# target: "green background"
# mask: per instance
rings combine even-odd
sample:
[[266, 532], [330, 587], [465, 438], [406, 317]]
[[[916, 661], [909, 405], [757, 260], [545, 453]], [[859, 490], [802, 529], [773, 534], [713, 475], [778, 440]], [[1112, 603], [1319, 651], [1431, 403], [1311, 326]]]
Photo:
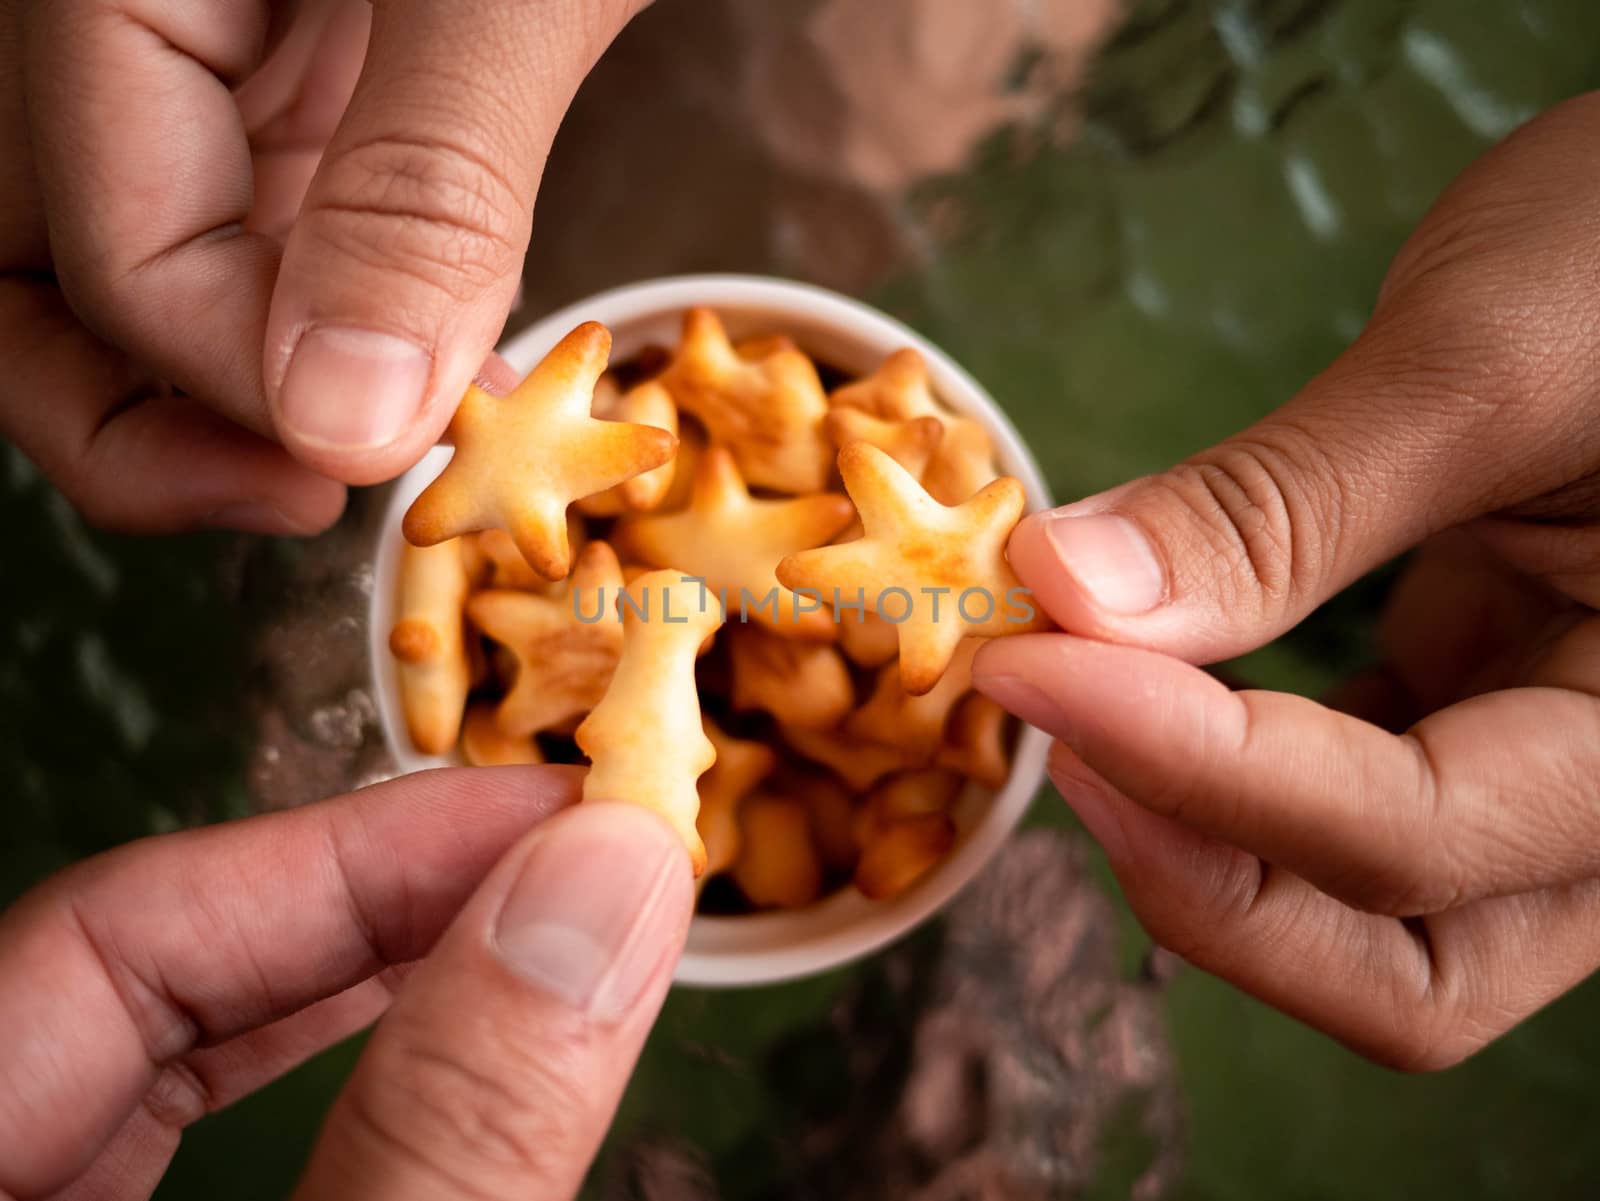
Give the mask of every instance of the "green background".
[[[1085, 89], [1083, 126], [1065, 145], [998, 137], [962, 176], [931, 186], [915, 202], [957, 206], [960, 230], [932, 261], [869, 296], [947, 347], [1006, 403], [1063, 498], [1089, 493], [1180, 458], [1282, 402], [1359, 330], [1388, 260], [1446, 183], [1484, 147], [1551, 103], [1600, 83], [1600, 7], [1591, 0], [1366, 0], [1235, 3], [1138, 3]], [[238, 699], [249, 613], [219, 594], [217, 562], [238, 557], [226, 538], [131, 541], [89, 532], [19, 456], [6, 449], [0, 512], [13, 535], [0, 592], [0, 756], [12, 785], [0, 856], [0, 887], [10, 897], [53, 868], [133, 836], [242, 813], [247, 724]], [[1179, 1195], [1191, 1198], [1555, 1198], [1594, 1195], [1600, 1162], [1593, 1136], [1600, 1113], [1600, 983], [1582, 987], [1461, 1068], [1428, 1078], [1404, 1078], [1371, 1066], [1208, 978], [1184, 971], [1166, 993], [1185, 1101], [1187, 1170]], [[845, 975], [739, 994], [674, 993], [621, 1112], [618, 1133], [647, 1127], [688, 1137], [706, 1151], [728, 1198], [768, 1196], [795, 1107], [767, 1061], [775, 1043], [818, 1018], [846, 981]], [[159, 1197], [271, 1198], [289, 1189], [321, 1116], [358, 1048], [349, 1043], [190, 1133]], [[1257, 682], [1314, 694], [1361, 660], [1382, 581], [1360, 587], [1242, 666]], [[1125, 1153], [1097, 1192], [1115, 1197], [1129, 1168]], [[1035, 820], [1068, 823], [1061, 806], [1042, 797]], [[1130, 961], [1140, 938], [1129, 922]]]

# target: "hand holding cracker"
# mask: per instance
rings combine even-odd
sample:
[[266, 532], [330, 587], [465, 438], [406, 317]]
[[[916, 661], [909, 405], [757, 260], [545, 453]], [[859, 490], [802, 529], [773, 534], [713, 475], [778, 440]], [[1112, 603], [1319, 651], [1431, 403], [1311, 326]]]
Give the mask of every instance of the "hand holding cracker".
[[776, 575], [788, 588], [811, 588], [831, 602], [836, 588], [846, 601], [858, 600], [896, 625], [900, 647], [899, 676], [910, 694], [927, 693], [942, 676], [964, 637], [1014, 634], [1047, 627], [1005, 559], [1006, 540], [1022, 515], [1025, 499], [1021, 483], [1008, 477], [996, 480], [954, 508], [938, 502], [884, 451], [857, 441], [839, 453], [839, 469], [867, 533], [857, 541], [799, 552], [779, 563]]
[[696, 876], [706, 869], [706, 851], [695, 825], [699, 804], [696, 781], [716, 760], [716, 751], [704, 730], [694, 672], [699, 645], [720, 627], [723, 617], [717, 598], [677, 570], [647, 573], [629, 586], [619, 606], [623, 614], [623, 649], [605, 696], [575, 732], [576, 742], [592, 763], [582, 791], [584, 799], [624, 800], [654, 809], [673, 825], [688, 848]]
[[467, 391], [450, 426], [456, 452], [439, 477], [424, 490], [406, 514], [402, 528], [408, 541], [427, 546], [458, 534], [495, 527], [509, 531], [528, 564], [550, 581], [566, 577], [571, 560], [565, 513], [571, 503], [665, 464], [677, 448], [675, 435], [654, 426], [598, 420], [590, 412], [594, 389], [608, 358], [611, 339], [605, 327], [589, 321], [569, 333], [506, 398], [498, 398], [474, 386]]

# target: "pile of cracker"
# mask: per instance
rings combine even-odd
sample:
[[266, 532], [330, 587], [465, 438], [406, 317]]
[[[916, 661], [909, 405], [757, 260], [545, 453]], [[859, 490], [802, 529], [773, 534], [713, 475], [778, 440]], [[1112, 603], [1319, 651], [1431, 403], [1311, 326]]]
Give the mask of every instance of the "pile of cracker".
[[507, 397], [470, 388], [450, 425], [455, 455], [404, 517], [397, 620], [390, 637], [410, 739], [425, 754], [459, 752], [472, 765], [588, 761], [584, 796], [644, 803], [672, 822], [720, 908], [800, 907], [849, 882], [870, 898], [895, 896], [949, 854], [958, 833], [951, 812], [970, 780], [991, 791], [1005, 782], [1014, 732], [1000, 708], [971, 689], [971, 658], [982, 639], [1046, 626], [1005, 562], [1004, 546], [1025, 505], [1021, 484], [998, 474], [985, 428], [938, 403], [919, 353], [903, 348], [862, 379], [844, 379], [777, 332], [732, 343], [716, 313], [690, 309], [676, 348], [653, 348], [610, 368], [610, 332], [594, 322], [573, 329]]

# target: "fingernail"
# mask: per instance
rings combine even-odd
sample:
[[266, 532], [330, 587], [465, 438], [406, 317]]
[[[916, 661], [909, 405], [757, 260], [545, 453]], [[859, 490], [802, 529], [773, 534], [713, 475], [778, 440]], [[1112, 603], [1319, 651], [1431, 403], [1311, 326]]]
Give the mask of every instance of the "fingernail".
[[315, 532], [303, 523], [295, 520], [278, 508], [266, 503], [246, 501], [226, 504], [205, 514], [202, 522], [209, 528], [271, 535], [302, 536]]
[[280, 414], [287, 429], [303, 442], [345, 451], [372, 449], [391, 444], [418, 415], [431, 377], [432, 357], [426, 349], [401, 338], [373, 331], [341, 327], [313, 327], [302, 336], [294, 352], [280, 394]]
[[1072, 746], [1076, 736], [1075, 731], [1058, 705], [1044, 690], [1025, 678], [1009, 674], [991, 674], [974, 671], [973, 684], [976, 689], [1028, 724], [1044, 731]]
[[1159, 605], [1166, 595], [1166, 580], [1162, 565], [1147, 537], [1133, 521], [1114, 513], [1083, 516], [1050, 515], [1046, 520], [1045, 533], [1057, 557], [1096, 607], [1108, 614], [1129, 616], [1145, 613]]
[[667, 956], [678, 949], [677, 936], [692, 893], [687, 856], [680, 842], [658, 818], [633, 806], [590, 802], [551, 820], [531, 851], [496, 920], [494, 944], [509, 968], [566, 1004], [597, 1019], [611, 1022], [623, 1016], [636, 1002]]
[[1049, 758], [1050, 775], [1062, 797], [1079, 819], [1089, 834], [1102, 847], [1113, 862], [1126, 862], [1131, 854], [1125, 830], [1115, 812], [1108, 791], [1110, 786], [1066, 747], [1053, 748]]

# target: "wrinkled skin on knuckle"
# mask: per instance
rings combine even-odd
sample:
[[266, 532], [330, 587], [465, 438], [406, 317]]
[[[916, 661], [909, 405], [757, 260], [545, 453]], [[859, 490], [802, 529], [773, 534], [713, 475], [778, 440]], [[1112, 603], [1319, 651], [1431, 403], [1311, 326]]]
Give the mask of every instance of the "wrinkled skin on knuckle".
[[1390, 1036], [1375, 1046], [1363, 1049], [1363, 1053], [1382, 1065], [1406, 1074], [1429, 1074], [1447, 1070], [1461, 1064], [1497, 1038], [1514, 1023], [1490, 1027], [1464, 1018], [1454, 1006], [1430, 1004], [1424, 1000], [1405, 1013]]
[[1267, 617], [1298, 609], [1321, 576], [1325, 555], [1339, 542], [1342, 517], [1337, 474], [1320, 466], [1323, 455], [1312, 440], [1282, 420], [1216, 446], [1169, 471], [1163, 482], [1188, 520], [1166, 522], [1167, 532], [1181, 530], [1198, 544], [1169, 548], [1166, 558], [1174, 574], [1173, 589], [1178, 596], [1214, 594], [1219, 579], [1228, 581], [1230, 604], [1252, 608], [1254, 617]]
[[504, 1195], [490, 1185], [496, 1180], [516, 1182], [523, 1191], [542, 1182], [549, 1188], [566, 1184], [585, 1154], [583, 1126], [589, 1103], [582, 1086], [581, 1054], [541, 1041], [536, 1053], [509, 1037], [486, 1031], [471, 1040], [441, 1040], [437, 1034], [404, 1021], [386, 1023], [361, 1065], [360, 1077], [349, 1093], [351, 1116], [370, 1142], [404, 1148], [419, 1170], [486, 1196]]
[[530, 222], [512, 187], [485, 159], [463, 148], [395, 139], [371, 141], [341, 154], [331, 164], [326, 182], [303, 216], [318, 243], [337, 257], [359, 263], [366, 271], [399, 276], [420, 283], [454, 305], [475, 302], [483, 292], [518, 274]]
[[1186, 890], [1182, 896], [1174, 896], [1159, 888], [1130, 892], [1128, 899], [1141, 925], [1155, 942], [1183, 960], [1202, 969], [1226, 976], [1241, 918], [1250, 910], [1259, 889], [1260, 871], [1254, 860], [1235, 854], [1219, 864], [1208, 861], [1204, 879], [1196, 890]]

